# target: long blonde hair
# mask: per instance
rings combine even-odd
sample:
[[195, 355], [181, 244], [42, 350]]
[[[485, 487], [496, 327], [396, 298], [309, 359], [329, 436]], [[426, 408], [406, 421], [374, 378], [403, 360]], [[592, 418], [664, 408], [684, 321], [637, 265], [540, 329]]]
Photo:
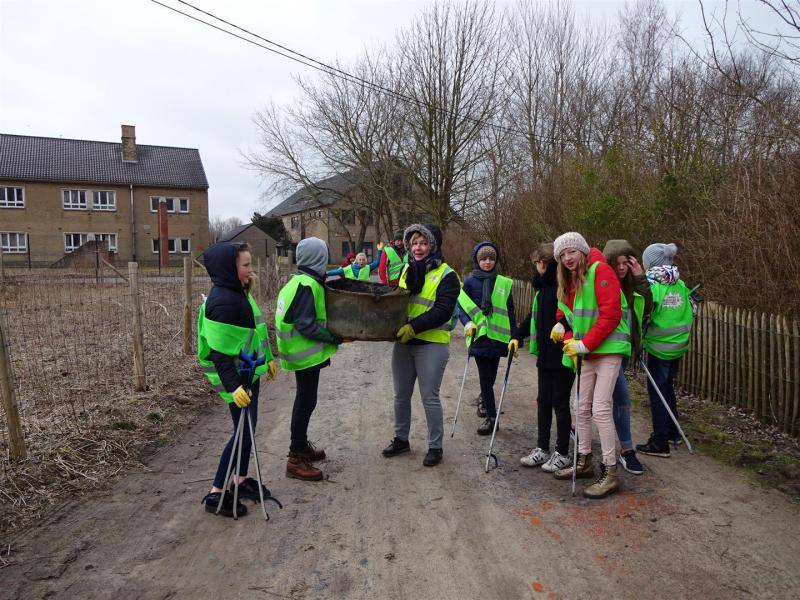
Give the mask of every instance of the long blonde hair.
[[572, 287], [574, 287], [576, 296], [580, 293], [586, 280], [586, 274], [588, 270], [587, 260], [587, 256], [580, 252], [579, 262], [574, 274], [574, 279], [572, 273], [564, 265], [561, 261], [558, 262], [557, 275], [558, 286], [557, 297], [560, 302], [567, 304], [569, 293]]

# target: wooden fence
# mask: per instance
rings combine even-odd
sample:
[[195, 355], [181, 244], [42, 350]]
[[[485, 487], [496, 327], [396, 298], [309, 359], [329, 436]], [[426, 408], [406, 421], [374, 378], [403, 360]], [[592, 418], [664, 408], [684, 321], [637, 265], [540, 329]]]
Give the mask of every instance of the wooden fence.
[[[739, 309], [709, 301], [700, 303], [694, 324], [689, 350], [682, 360], [676, 383], [685, 391], [714, 402], [747, 410], [764, 422], [779, 427], [782, 431], [795, 436], [800, 435], [800, 327], [797, 321], [790, 321], [782, 315], [771, 315]], [[531, 308], [533, 292], [530, 282], [515, 280], [512, 288], [516, 314], [518, 321], [526, 317]]]

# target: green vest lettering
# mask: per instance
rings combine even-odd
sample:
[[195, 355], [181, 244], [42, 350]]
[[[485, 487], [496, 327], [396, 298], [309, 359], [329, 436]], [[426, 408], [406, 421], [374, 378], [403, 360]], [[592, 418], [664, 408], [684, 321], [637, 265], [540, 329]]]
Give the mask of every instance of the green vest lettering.
[[648, 326], [644, 333], [644, 346], [647, 352], [663, 360], [673, 360], [679, 358], [688, 350], [693, 320], [693, 315], [689, 295], [689, 291], [681, 279], [671, 285], [657, 283], [650, 285], [653, 296], [653, 309]]

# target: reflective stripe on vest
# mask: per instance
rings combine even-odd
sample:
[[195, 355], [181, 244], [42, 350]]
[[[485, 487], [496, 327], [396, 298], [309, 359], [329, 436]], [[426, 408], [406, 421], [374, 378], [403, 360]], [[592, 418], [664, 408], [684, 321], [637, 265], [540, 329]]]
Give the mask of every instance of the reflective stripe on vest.
[[[559, 302], [559, 307], [565, 315], [573, 333], [573, 337], [578, 340], [584, 338], [591, 328], [598, 320], [600, 313], [595, 293], [595, 279], [598, 262], [594, 262], [589, 268], [587, 272], [586, 280], [579, 293], [575, 295], [573, 311], [569, 309], [564, 303]], [[627, 300], [620, 289], [621, 315], [620, 321], [614, 331], [609, 334], [591, 354], [620, 354], [624, 356], [631, 356], [631, 339], [629, 325], [627, 316], [628, 312]], [[565, 353], [562, 358], [562, 365], [574, 369], [572, 361]]]
[[352, 279], [365, 280], [369, 280], [370, 273], [370, 269], [369, 265], [365, 264], [364, 266], [359, 268], [358, 274], [357, 278], [354, 272], [352, 264], [347, 266], [343, 268], [343, 273], [345, 278]]
[[539, 313], [538, 302], [539, 291], [536, 291], [534, 295], [531, 312], [532, 318], [531, 317], [530, 336], [530, 353], [538, 356], [539, 351], [538, 346], [536, 327]]
[[285, 286], [279, 291], [275, 316], [278, 351], [280, 358], [281, 367], [286, 370], [299, 370], [308, 368], [321, 363], [337, 352], [337, 346], [313, 340], [304, 336], [295, 328], [294, 324], [285, 322], [286, 313], [291, 305], [300, 285], [311, 288], [314, 300], [316, 322], [322, 327], [326, 326], [326, 318], [325, 293], [322, 285], [308, 274], [299, 273], [292, 276]]
[[210, 320], [205, 315], [205, 302], [200, 308], [198, 319], [198, 346], [197, 355], [202, 371], [218, 394], [228, 403], [233, 402], [232, 394], [226, 391], [212, 361], [207, 358], [212, 350], [233, 357], [238, 372], [241, 365], [239, 354], [243, 350], [250, 354], [256, 353], [258, 359], [264, 358], [264, 364], [256, 368], [251, 381], [255, 381], [268, 370], [268, 363], [273, 357], [268, 341], [268, 331], [262, 315], [254, 299], [248, 293], [247, 298], [253, 314], [255, 328], [245, 328]]
[[[511, 292], [513, 282], [510, 278], [498, 275], [495, 280], [491, 296], [492, 308], [492, 313], [487, 317], [462, 288], [458, 302], [473, 323], [477, 328], [475, 339], [485, 335], [490, 339], [507, 344], [511, 338], [510, 320], [507, 307]], [[466, 340], [467, 347], [471, 346], [472, 338], [468, 336]]]
[[653, 294], [653, 309], [648, 326], [644, 333], [644, 340], [643, 345], [648, 352], [663, 360], [673, 360], [679, 358], [688, 350], [693, 320], [693, 315], [689, 298], [689, 292], [682, 280], [678, 280], [675, 284], [670, 285], [657, 283], [651, 284], [651, 290]]
[[[445, 262], [426, 274], [423, 286], [419, 293], [410, 296], [407, 308], [407, 315], [409, 321], [421, 315], [434, 306], [438, 287], [444, 277], [453, 271]], [[455, 310], [452, 318], [447, 322], [437, 327], [424, 331], [416, 333], [415, 338], [431, 342], [448, 344], [450, 340], [450, 333], [456, 322]], [[400, 288], [406, 289], [406, 278], [409, 265], [405, 265], [398, 282]]]
[[386, 263], [387, 267], [387, 280], [395, 280], [399, 279], [401, 273], [408, 260], [408, 255], [406, 254], [401, 258], [394, 248], [387, 246], [383, 250], [387, 257]]

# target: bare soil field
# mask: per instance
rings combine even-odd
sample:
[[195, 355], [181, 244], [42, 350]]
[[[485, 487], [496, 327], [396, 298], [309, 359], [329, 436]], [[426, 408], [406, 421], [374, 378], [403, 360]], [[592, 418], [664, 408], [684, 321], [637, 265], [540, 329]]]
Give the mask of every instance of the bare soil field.
[[[257, 505], [237, 521], [207, 514], [200, 506], [230, 427], [226, 407], [200, 399], [196, 423], [172, 439], [143, 466], [126, 471], [113, 486], [103, 486], [46, 513], [36, 525], [3, 541], [0, 597], [21, 598], [372, 598], [779, 598], [795, 597], [800, 581], [800, 507], [785, 494], [758, 484], [743, 471], [681, 448], [669, 459], [643, 457], [647, 470], [641, 478], [623, 473], [623, 492], [599, 502], [570, 496], [568, 482], [558, 482], [540, 470], [521, 467], [518, 460], [534, 444], [536, 380], [534, 358], [525, 354], [513, 365], [495, 450], [500, 466], [487, 474], [482, 470], [489, 440], [474, 433], [479, 422], [470, 401], [477, 395], [477, 374], [471, 370], [456, 436], [445, 440], [444, 463], [432, 469], [421, 465], [426, 448], [424, 416], [415, 396], [410, 453], [386, 460], [380, 452], [392, 436], [391, 343], [346, 343], [322, 374], [318, 406], [309, 433], [329, 454], [322, 483], [305, 483], [283, 477], [295, 380], [289, 372], [263, 387], [257, 435], [265, 482], [286, 508], [269, 508], [271, 519], [265, 523]], [[465, 359], [463, 338], [455, 337], [442, 390], [448, 436]], [[634, 420], [634, 439], [643, 440], [650, 428], [640, 409]], [[186, 386], [203, 396], [205, 389], [200, 381]]]

